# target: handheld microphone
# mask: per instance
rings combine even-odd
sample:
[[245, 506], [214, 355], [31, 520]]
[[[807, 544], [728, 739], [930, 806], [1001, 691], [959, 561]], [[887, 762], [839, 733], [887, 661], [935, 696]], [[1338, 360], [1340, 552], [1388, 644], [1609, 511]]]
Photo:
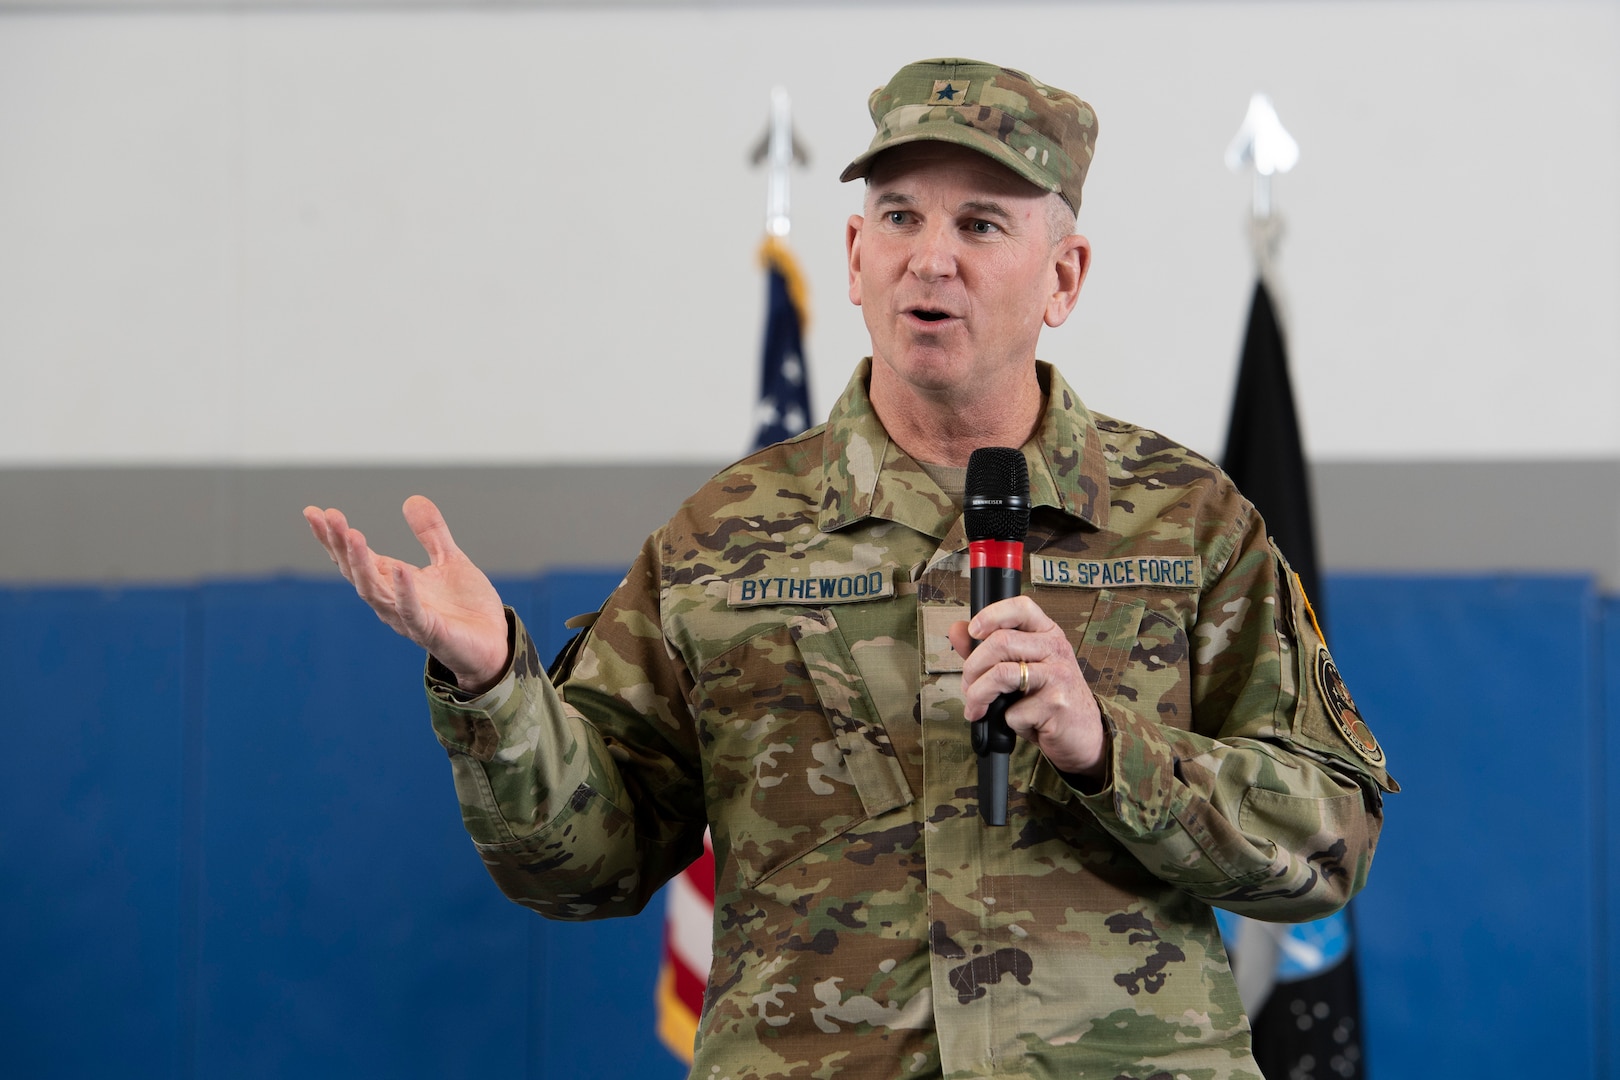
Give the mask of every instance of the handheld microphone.
[[[1030, 519], [1029, 479], [1026, 461], [1020, 450], [1003, 447], [988, 447], [972, 450], [967, 470], [964, 501], [964, 524], [970, 543], [970, 609], [974, 615], [988, 605], [1020, 594], [1024, 544]], [[982, 719], [971, 723], [971, 741], [978, 758], [978, 793], [980, 814], [986, 825], [1006, 825], [1009, 758], [1016, 740], [1005, 719], [1005, 711], [1023, 695], [1013, 690], [997, 696]]]

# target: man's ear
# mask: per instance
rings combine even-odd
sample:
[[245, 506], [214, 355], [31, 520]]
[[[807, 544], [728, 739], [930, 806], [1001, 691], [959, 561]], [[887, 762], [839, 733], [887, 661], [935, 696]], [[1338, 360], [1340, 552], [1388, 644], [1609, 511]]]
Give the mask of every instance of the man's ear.
[[1074, 308], [1090, 265], [1091, 249], [1088, 239], [1081, 234], [1072, 234], [1063, 238], [1057, 245], [1054, 252], [1056, 287], [1048, 300], [1044, 319], [1046, 326], [1055, 327], [1062, 325]]
[[851, 215], [846, 225], [846, 250], [848, 263], [849, 285], [849, 298], [852, 304], [860, 306], [862, 302], [859, 277], [860, 269], [860, 242], [861, 230], [864, 224], [864, 218], [860, 215]]

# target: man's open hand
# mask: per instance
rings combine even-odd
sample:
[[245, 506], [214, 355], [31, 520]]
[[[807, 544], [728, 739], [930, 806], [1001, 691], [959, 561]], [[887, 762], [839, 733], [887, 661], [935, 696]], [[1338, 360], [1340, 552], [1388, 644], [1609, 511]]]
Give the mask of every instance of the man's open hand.
[[420, 495], [409, 498], [403, 506], [404, 517], [429, 557], [429, 566], [421, 568], [371, 551], [363, 534], [350, 526], [340, 510], [305, 507], [303, 514], [313, 533], [342, 573], [383, 622], [425, 649], [454, 674], [461, 689], [478, 692], [496, 683], [509, 662], [508, 630], [502, 602], [486, 575], [456, 546], [440, 510], [428, 499]]

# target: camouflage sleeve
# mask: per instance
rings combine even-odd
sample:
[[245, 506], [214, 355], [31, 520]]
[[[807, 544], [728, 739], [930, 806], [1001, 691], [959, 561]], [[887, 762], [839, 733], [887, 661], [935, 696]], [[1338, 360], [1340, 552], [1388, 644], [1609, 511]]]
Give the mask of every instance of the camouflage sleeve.
[[663, 641], [658, 616], [658, 575], [650, 543], [583, 639], [568, 653], [573, 677], [553, 686], [521, 621], [509, 611], [514, 647], [512, 668], [494, 688], [468, 701], [429, 664], [427, 686], [434, 732], [449, 754], [463, 821], [492, 878], [511, 899], [553, 919], [578, 920], [635, 914], [661, 886], [702, 851], [703, 814], [695, 745], [687, 737], [682, 670]]
[[1189, 731], [1173, 728], [1136, 713], [1116, 697], [1099, 698], [1111, 745], [1105, 787], [1080, 797], [1099, 822], [1159, 878], [1218, 907], [1263, 920], [1305, 922], [1341, 908], [1365, 883], [1382, 821], [1382, 792], [1399, 790], [1384, 769], [1382, 751], [1355, 713], [1292, 571], [1263, 533], [1263, 523], [1251, 509], [1238, 521], [1235, 551], [1202, 595], [1192, 639], [1193, 722]]

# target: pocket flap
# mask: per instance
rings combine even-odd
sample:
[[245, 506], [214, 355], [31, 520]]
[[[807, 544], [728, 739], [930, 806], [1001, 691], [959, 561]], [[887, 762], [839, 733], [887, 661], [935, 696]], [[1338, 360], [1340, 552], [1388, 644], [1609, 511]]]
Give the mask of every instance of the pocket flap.
[[1139, 629], [1146, 606], [1145, 600], [1121, 598], [1109, 590], [1099, 590], [1081, 640], [1076, 651], [1082, 672], [1093, 692], [1099, 698], [1113, 695], [1137, 642]]
[[788, 619], [788, 628], [807, 665], [808, 673], [866, 811], [870, 817], [909, 803], [913, 797], [884, 724], [877, 715], [852, 656], [830, 612], [820, 611]]

